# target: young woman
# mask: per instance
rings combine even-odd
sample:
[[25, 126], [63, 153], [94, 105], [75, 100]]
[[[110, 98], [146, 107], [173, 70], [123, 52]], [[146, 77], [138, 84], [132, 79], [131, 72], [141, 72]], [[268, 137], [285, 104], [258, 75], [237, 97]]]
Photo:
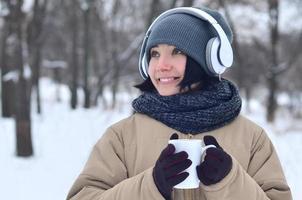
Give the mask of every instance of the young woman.
[[[213, 199], [234, 200], [288, 200], [292, 199], [290, 190], [287, 184], [276, 152], [270, 140], [263, 129], [248, 119], [240, 115], [241, 105], [241, 99], [235, 85], [228, 80], [220, 78], [221, 74], [231, 65], [233, 56], [230, 44], [232, 40], [232, 32], [223, 17], [216, 11], [205, 8], [179, 8], [170, 10], [157, 18], [150, 27], [144, 40], [140, 57], [140, 71], [145, 81], [137, 86], [143, 93], [131, 103], [136, 113], [110, 126], [94, 147], [84, 169], [72, 187], [67, 198], [72, 200], [127, 199], [135, 200], [142, 199], [147, 200], [175, 199], [179, 200], [192, 199], [209, 200]], [[175, 153], [175, 148], [172, 144], [168, 144], [168, 140], [177, 138], [198, 139], [203, 139], [206, 145], [214, 144], [216, 148], [207, 148], [205, 158], [196, 168], [201, 187], [194, 189], [173, 189], [174, 186], [187, 178], [188, 173], [183, 171], [191, 165], [187, 152]]]

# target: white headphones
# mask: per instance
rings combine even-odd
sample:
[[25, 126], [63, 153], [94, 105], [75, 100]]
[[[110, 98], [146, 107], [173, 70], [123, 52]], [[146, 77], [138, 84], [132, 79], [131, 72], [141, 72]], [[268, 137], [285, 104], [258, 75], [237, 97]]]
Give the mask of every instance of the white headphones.
[[176, 13], [182, 13], [192, 15], [202, 20], [209, 22], [214, 28], [218, 35], [218, 37], [211, 38], [208, 42], [206, 48], [206, 62], [208, 71], [210, 72], [212, 76], [219, 76], [228, 68], [232, 66], [233, 60], [233, 51], [230, 43], [223, 29], [213, 17], [209, 14], [201, 9], [189, 7], [177, 7], [179, 8], [174, 8], [166, 11], [158, 16], [153, 22], [148, 29], [145, 35], [140, 52], [139, 59], [139, 71], [141, 75], [144, 79], [148, 79], [148, 69], [147, 52], [145, 52], [146, 45], [153, 26], [159, 21], [163, 18]]

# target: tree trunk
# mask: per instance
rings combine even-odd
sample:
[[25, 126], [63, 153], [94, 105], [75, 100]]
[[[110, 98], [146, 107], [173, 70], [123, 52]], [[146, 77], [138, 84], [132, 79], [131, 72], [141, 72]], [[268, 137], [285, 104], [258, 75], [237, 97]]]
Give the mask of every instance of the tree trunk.
[[[112, 96], [111, 109], [114, 109], [116, 105], [117, 99], [116, 101], [116, 97], [118, 90], [120, 75], [120, 64], [118, 60], [118, 43], [119, 39], [117, 30], [119, 30], [117, 28], [113, 28], [111, 31], [111, 40], [113, 44], [112, 45], [110, 50], [111, 54], [111, 59], [113, 70], [112, 80], [112, 84], [111, 88]], [[115, 0], [112, 12], [112, 17], [115, 18], [121, 6], [121, 1], [119, 0]]]
[[83, 65], [84, 69], [84, 88], [83, 86], [84, 92], [84, 108], [90, 108], [90, 91], [88, 79], [89, 79], [90, 61], [90, 16], [89, 18], [90, 12], [90, 6], [87, 6], [89, 7], [85, 10], [84, 11], [84, 47], [84, 61]]
[[267, 115], [266, 117], [268, 122], [273, 122], [275, 118], [275, 113], [278, 106], [277, 104], [276, 95], [278, 86], [276, 81], [276, 77], [272, 76], [267, 80], [268, 82], [268, 86], [269, 92], [267, 108]]
[[34, 56], [34, 63], [32, 67], [34, 71], [33, 74], [33, 83], [36, 93], [37, 112], [39, 114], [41, 114], [42, 110], [41, 106], [40, 83], [39, 85], [40, 74], [41, 56], [41, 52], [40, 54], [41, 48], [37, 46], [36, 47], [36, 48]]
[[[115, 48], [112, 53], [114, 55], [111, 57], [116, 58], [113, 62], [113, 75], [112, 79], [113, 81], [111, 91], [112, 89], [112, 101], [111, 108], [114, 109], [116, 105], [117, 101], [116, 95], [117, 95], [119, 83], [120, 75], [120, 66], [118, 62], [117, 61], [117, 52], [116, 47], [113, 48]], [[114, 38], [118, 38], [116, 37], [116, 33], [112, 34], [115, 35]]]
[[71, 37], [72, 42], [71, 47], [71, 58], [69, 64], [69, 69], [71, 72], [72, 76], [71, 87], [70, 85], [71, 93], [71, 99], [70, 104], [72, 109], [76, 109], [76, 108], [78, 104], [78, 97], [77, 93], [78, 83], [79, 70], [78, 61], [78, 54], [77, 50], [78, 44], [78, 33], [77, 12], [77, 7], [76, 3], [73, 3], [71, 9], [72, 9], [71, 14], [69, 21], [70, 26], [72, 34]]
[[33, 89], [35, 89], [36, 93], [37, 112], [39, 115], [42, 111], [41, 107], [40, 88], [39, 84], [41, 63], [42, 49], [42, 47], [44, 40], [42, 32], [43, 28], [43, 23], [45, 18], [45, 14], [48, 1], [49, 0], [40, 1], [42, 0], [35, 0], [34, 3], [33, 12], [33, 16], [28, 26], [27, 35], [27, 41], [29, 52], [29, 58], [32, 71], [32, 81]]
[[92, 49], [93, 64], [94, 72], [97, 76], [97, 81], [96, 85], [94, 89], [94, 95], [91, 96], [93, 106], [97, 107], [98, 103], [98, 99], [101, 98], [103, 103], [103, 108], [107, 108], [108, 104], [105, 97], [103, 96], [103, 92], [105, 85], [105, 79], [106, 75], [108, 75], [111, 70], [111, 59], [112, 61], [110, 54], [105, 54], [107, 55], [102, 58], [104, 59], [99, 59], [99, 52], [101, 49], [105, 52], [109, 52], [109, 44], [111, 43], [108, 36], [108, 32], [100, 12], [96, 8], [96, 6], [93, 6], [91, 12], [94, 25], [92, 26], [96, 26], [99, 28], [97, 29], [93, 29], [95, 36], [96, 37], [100, 38], [97, 43], [93, 43], [94, 47], [90, 49]]
[[56, 67], [56, 69], [55, 67], [53, 71], [54, 75], [54, 79], [56, 83], [56, 89], [55, 93], [56, 98], [55, 98], [57, 102], [61, 102], [61, 90], [60, 92], [62, 80], [61, 74], [61, 70], [63, 70], [59, 67]]
[[270, 66], [268, 80], [267, 78], [269, 94], [267, 104], [267, 112], [266, 117], [268, 122], [273, 122], [275, 118], [275, 113], [278, 106], [276, 98], [277, 97], [278, 85], [276, 69], [278, 66], [278, 60], [277, 47], [279, 40], [279, 32], [278, 28], [279, 14], [279, 0], [268, 0], [269, 6], [270, 25], [270, 29], [271, 55], [271, 62]]
[[24, 18], [24, 14], [21, 9], [23, 2], [24, 1], [20, 0], [16, 4], [14, 10], [11, 11], [15, 18], [15, 26], [16, 42], [14, 54], [15, 54], [15, 64], [19, 74], [18, 75], [17, 89], [16, 100], [16, 113], [15, 117], [16, 125], [16, 131], [17, 153], [18, 156], [27, 157], [33, 155], [33, 151], [31, 133], [30, 105], [30, 89], [27, 81], [24, 76], [23, 48], [22, 46], [23, 38], [23, 34], [24, 32], [22, 26], [22, 22]]
[[250, 101], [251, 99], [251, 88], [249, 87], [245, 87], [245, 91], [246, 105], [246, 109], [247, 113], [251, 113]]
[[7, 53], [7, 38], [8, 38], [10, 34], [11, 24], [9, 17], [5, 17], [4, 24], [2, 28], [1, 41], [1, 56], [0, 60], [1, 68], [1, 98], [2, 116], [5, 117], [13, 117], [13, 115], [15, 111], [15, 84], [13, 80], [7, 78], [7, 74], [12, 71], [14, 70], [7, 60], [9, 60], [9, 56]]

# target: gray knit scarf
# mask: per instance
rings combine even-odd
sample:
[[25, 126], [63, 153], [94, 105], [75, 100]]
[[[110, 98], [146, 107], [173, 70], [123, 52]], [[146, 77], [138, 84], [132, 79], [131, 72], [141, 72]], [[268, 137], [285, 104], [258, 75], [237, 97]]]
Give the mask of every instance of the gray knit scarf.
[[157, 120], [174, 129], [186, 134], [196, 134], [213, 130], [221, 127], [231, 122], [239, 115], [241, 108], [241, 99], [238, 90], [234, 84], [227, 80], [223, 79], [222, 81], [215, 82], [206, 87], [204, 87], [200, 90], [168, 96], [162, 96], [155, 92], [146, 92], [135, 99], [131, 104], [136, 112], [145, 114]]

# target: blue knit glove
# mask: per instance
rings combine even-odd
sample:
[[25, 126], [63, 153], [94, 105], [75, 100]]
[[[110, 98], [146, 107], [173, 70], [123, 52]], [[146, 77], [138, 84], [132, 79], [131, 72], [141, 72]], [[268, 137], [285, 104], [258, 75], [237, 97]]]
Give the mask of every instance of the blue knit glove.
[[[184, 180], [189, 176], [189, 172], [182, 172], [186, 169], [192, 164], [192, 161], [188, 159], [188, 154], [184, 151], [176, 153], [175, 152], [175, 148], [173, 144], [169, 144], [161, 153], [157, 161], [153, 170], [153, 177], [155, 184], [157, 187], [159, 191], [165, 199], [171, 199], [171, 195], [173, 187], [174, 186], [178, 184]], [[170, 139], [178, 139], [178, 135], [177, 134], [173, 134]]]
[[213, 136], [206, 136], [205, 135], [204, 140], [205, 145], [214, 145], [217, 147], [215, 148], [208, 148], [206, 151], [206, 155], [203, 162], [198, 166], [196, 167], [197, 171], [197, 174], [200, 180], [204, 185], [208, 185], [215, 184], [222, 180], [230, 171], [232, 167], [232, 159], [229, 154], [226, 153], [221, 147]]

